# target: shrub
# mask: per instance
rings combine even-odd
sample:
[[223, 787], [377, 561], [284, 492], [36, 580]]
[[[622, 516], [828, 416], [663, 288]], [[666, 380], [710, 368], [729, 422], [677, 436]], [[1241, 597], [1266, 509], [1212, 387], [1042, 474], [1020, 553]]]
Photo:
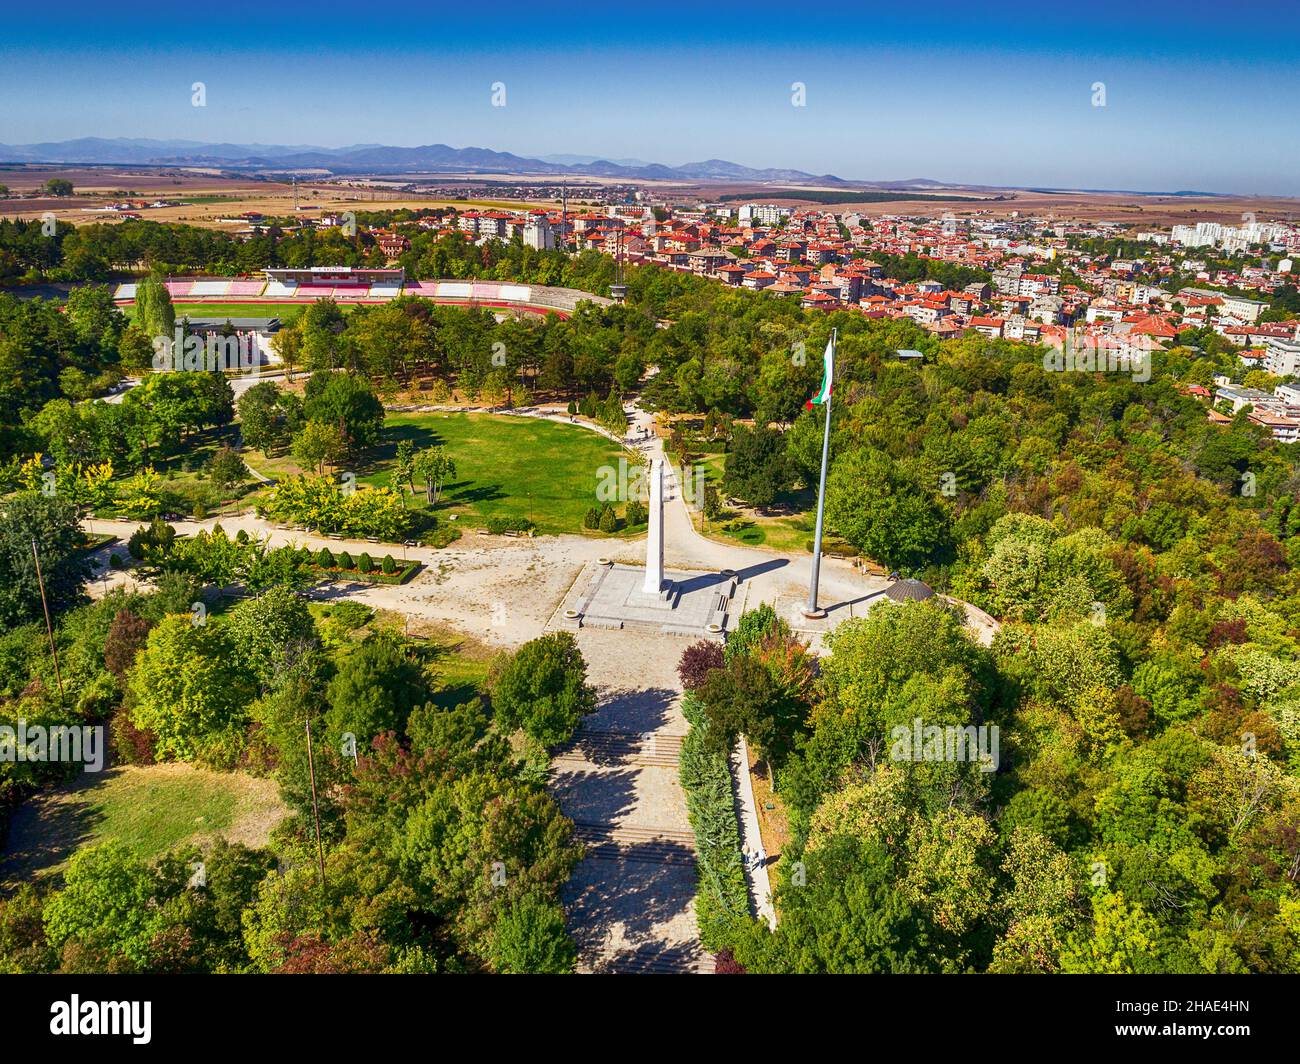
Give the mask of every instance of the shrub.
[[322, 547], [316, 557], [316, 564], [323, 568], [332, 568], [335, 564], [335, 559], [330, 548], [326, 547]]
[[361, 627], [370, 621], [373, 612], [370, 607], [358, 602], [343, 601], [330, 607], [328, 615], [331, 620], [343, 628], [350, 631]]
[[591, 530], [596, 530], [599, 526], [601, 516], [601, 512], [599, 508], [593, 506], [587, 510], [584, 516], [583, 524], [584, 528]]
[[396, 573], [397, 569], [396, 564], [391, 554], [386, 554], [382, 560], [381, 567], [383, 573], [387, 575], [392, 575]]
[[357, 566], [358, 570], [363, 573], [371, 573], [374, 569], [374, 562], [368, 552], [363, 552], [358, 559]]
[[110, 725], [114, 753], [117, 759], [128, 764], [139, 765], [153, 764], [155, 760], [154, 749], [154, 737], [152, 732], [136, 727], [130, 718], [129, 711], [125, 706], [120, 706], [113, 716]]
[[730, 948], [724, 948], [717, 953], [715, 957], [716, 964], [715, 969], [715, 974], [747, 974], [747, 970], [735, 958], [733, 952]]
[[618, 523], [615, 513], [612, 507], [607, 506], [602, 513], [599, 524], [599, 530], [604, 533], [612, 533], [617, 531]]
[[160, 518], [155, 518], [148, 526], [140, 526], [128, 539], [128, 550], [131, 556], [137, 560], [142, 560], [152, 553], [164, 557], [175, 541], [176, 534], [175, 529]]
[[351, 569], [355, 568], [355, 564], [349, 552], [345, 550], [338, 555], [338, 565], [344, 569]]
[[687, 647], [684, 651], [678, 665], [678, 674], [686, 691], [693, 691], [701, 685], [711, 670], [722, 668], [724, 663], [723, 649], [720, 643], [707, 640], [702, 640]]
[[633, 526], [642, 524], [647, 522], [648, 518], [648, 511], [646, 505], [639, 500], [634, 499], [627, 504], [625, 515], [625, 519], [628, 526]]

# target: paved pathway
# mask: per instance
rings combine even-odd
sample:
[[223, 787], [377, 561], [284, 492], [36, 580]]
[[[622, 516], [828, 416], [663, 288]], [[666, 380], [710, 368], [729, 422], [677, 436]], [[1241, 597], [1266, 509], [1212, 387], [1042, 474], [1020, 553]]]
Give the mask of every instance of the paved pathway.
[[[677, 752], [688, 729], [679, 707], [681, 691], [674, 668], [690, 639], [656, 633], [581, 629], [577, 637], [600, 697], [598, 711], [585, 721], [573, 745], [553, 758], [550, 787], [588, 847], [564, 894], [584, 971], [709, 971], [713, 960], [701, 954], [692, 902], [695, 889], [694, 842], [677, 776]], [[242, 528], [277, 545], [288, 543], [417, 558], [427, 567], [406, 586], [343, 583], [323, 590], [325, 597], [346, 597], [421, 620], [446, 624], [491, 644], [516, 646], [545, 632], [572, 585], [600, 555], [631, 564], [644, 564], [644, 542], [572, 535], [514, 539], [470, 533], [447, 549], [407, 548], [323, 537], [281, 528], [248, 514], [219, 521], [231, 535]], [[799, 611], [806, 598], [811, 559], [708, 540], [695, 530], [674, 469], [668, 468], [665, 487], [665, 564], [670, 568], [738, 572], [748, 607], [768, 601], [820, 652], [824, 634], [847, 617], [864, 615], [889, 585], [836, 558], [822, 559], [821, 604], [830, 614], [825, 621], [807, 621]], [[745, 847], [761, 852], [754, 800], [746, 772], [738, 774], [738, 807]], [[651, 457], [663, 454], [662, 442], [650, 432], [651, 415], [629, 407], [631, 423], [625, 443]], [[772, 919], [766, 868], [750, 868], [751, 892], [760, 915]], [[93, 531], [127, 538], [140, 522], [93, 520]], [[98, 597], [109, 587], [132, 582], [129, 572], [101, 573], [89, 590]], [[174, 522], [178, 532], [190, 533], [218, 522]], [[532, 408], [526, 415], [569, 420], [556, 409]], [[992, 630], [980, 616], [980, 638], [989, 638]]]
[[572, 744], [553, 758], [550, 789], [588, 848], [563, 892], [570, 925], [580, 950], [580, 970], [603, 972], [704, 972], [712, 970], [713, 960], [700, 950], [693, 904], [696, 882], [694, 840], [678, 778], [677, 757], [688, 726], [680, 710], [680, 686], [674, 667], [689, 639], [656, 634], [585, 629], [576, 634], [600, 697], [597, 712], [585, 720]]
[[750, 759], [746, 739], [742, 736], [729, 759], [741, 833], [741, 843], [752, 910], [775, 929], [776, 919], [768, 870], [769, 857], [762, 842], [756, 802], [749, 770]]

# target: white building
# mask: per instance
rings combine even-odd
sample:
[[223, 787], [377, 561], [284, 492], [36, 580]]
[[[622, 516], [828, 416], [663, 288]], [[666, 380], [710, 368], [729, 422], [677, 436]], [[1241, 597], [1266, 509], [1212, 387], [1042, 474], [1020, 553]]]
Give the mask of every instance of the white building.
[[549, 250], [555, 247], [554, 233], [546, 214], [539, 212], [530, 215], [524, 225], [522, 235], [522, 241], [526, 246], [535, 250]]
[[1300, 342], [1270, 336], [1266, 341], [1265, 359], [1264, 366], [1267, 372], [1275, 376], [1300, 376]]

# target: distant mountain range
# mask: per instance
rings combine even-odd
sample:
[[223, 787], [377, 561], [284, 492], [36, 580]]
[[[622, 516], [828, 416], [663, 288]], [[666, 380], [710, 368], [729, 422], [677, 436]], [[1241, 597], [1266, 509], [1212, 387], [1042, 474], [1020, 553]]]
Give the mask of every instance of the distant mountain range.
[[194, 141], [91, 137], [57, 142], [0, 146], [0, 162], [36, 163], [207, 166], [246, 170], [326, 170], [334, 174], [435, 172], [442, 173], [502, 173], [523, 175], [590, 176], [631, 179], [716, 180], [768, 182], [811, 182], [830, 185], [857, 184], [832, 175], [815, 175], [792, 169], [755, 169], [724, 160], [713, 159], [674, 167], [635, 159], [610, 160], [580, 155], [551, 155], [541, 160], [477, 147], [455, 148], [442, 144], [407, 147], [365, 144], [336, 148], [305, 145], [215, 144]]
[[335, 175], [438, 173], [471, 175], [504, 174], [533, 177], [603, 177], [633, 181], [650, 179], [697, 182], [737, 182], [784, 185], [793, 184], [896, 191], [989, 193], [1015, 191], [1123, 193], [1137, 195], [1194, 197], [1224, 195], [1194, 191], [1144, 192], [1110, 189], [1047, 189], [984, 185], [917, 178], [889, 181], [851, 180], [828, 174], [817, 175], [794, 169], [771, 168], [757, 169], [717, 158], [674, 167], [633, 158], [610, 160], [588, 155], [552, 154], [535, 159], [478, 147], [454, 148], [444, 144], [404, 147], [365, 143], [337, 148], [303, 145], [230, 144], [182, 140], [89, 137], [63, 141], [18, 145], [0, 144], [0, 163], [31, 163], [77, 165], [138, 165], [215, 168], [254, 172], [326, 172]]

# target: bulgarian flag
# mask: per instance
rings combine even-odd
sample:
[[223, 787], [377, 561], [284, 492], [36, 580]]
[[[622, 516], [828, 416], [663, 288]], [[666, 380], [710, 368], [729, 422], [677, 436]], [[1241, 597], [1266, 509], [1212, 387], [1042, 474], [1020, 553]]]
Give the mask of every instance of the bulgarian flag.
[[827, 403], [831, 397], [832, 391], [834, 352], [834, 335], [832, 334], [824, 353], [824, 377], [818, 393], [805, 403], [806, 409], [811, 410], [815, 404], [819, 405]]

